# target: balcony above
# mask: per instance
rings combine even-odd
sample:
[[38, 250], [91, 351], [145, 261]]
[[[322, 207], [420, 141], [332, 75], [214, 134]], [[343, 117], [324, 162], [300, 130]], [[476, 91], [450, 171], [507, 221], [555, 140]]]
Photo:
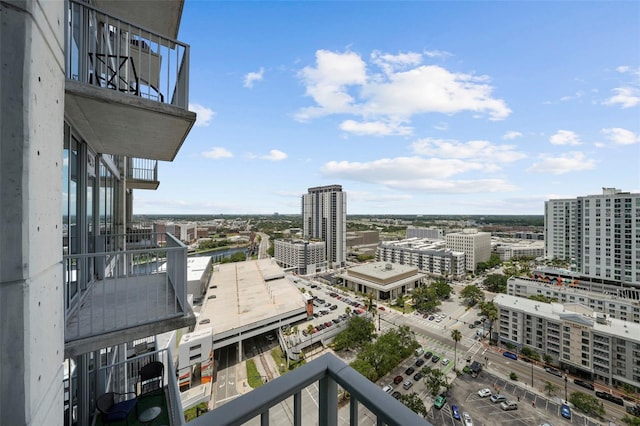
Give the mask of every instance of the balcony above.
[[[101, 153], [170, 161], [174, 159], [196, 119], [195, 113], [188, 111], [188, 100], [189, 46], [159, 33], [153, 32], [92, 7], [85, 3], [69, 0], [68, 17], [69, 26], [66, 32], [65, 69], [67, 79], [65, 89], [65, 117], [79, 134]], [[134, 3], [148, 7], [148, 2], [106, 2], [114, 7]]]
[[165, 0], [158, 2], [154, 2], [151, 7], [146, 2], [140, 1], [104, 0], [94, 0], [94, 4], [99, 8], [112, 15], [125, 16], [132, 21], [137, 23], [141, 26], [169, 38], [177, 38], [184, 2], [184, 0]]

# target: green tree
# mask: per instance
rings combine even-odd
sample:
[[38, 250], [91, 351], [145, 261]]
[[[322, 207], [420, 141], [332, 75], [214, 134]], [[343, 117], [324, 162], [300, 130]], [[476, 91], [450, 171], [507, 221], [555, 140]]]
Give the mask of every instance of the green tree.
[[474, 285], [466, 285], [463, 290], [460, 291], [460, 296], [465, 299], [466, 299], [468, 306], [473, 306], [478, 303], [484, 300], [485, 296], [481, 289]]
[[548, 381], [545, 381], [545, 384], [544, 389], [548, 396], [553, 396], [557, 390], [558, 389], [557, 386], [552, 383]]
[[417, 393], [413, 392], [409, 394], [402, 394], [399, 400], [407, 407], [413, 411], [417, 414], [422, 416], [426, 416], [427, 410], [422, 400]]
[[440, 393], [443, 386], [446, 390], [448, 387], [448, 385], [445, 374], [440, 370], [425, 366], [421, 371], [424, 376], [423, 380], [428, 391], [433, 397]]
[[432, 290], [436, 298], [440, 300], [449, 298], [450, 294], [451, 294], [452, 290], [451, 286], [447, 283], [445, 279], [439, 278], [430, 284], [429, 288]]
[[306, 330], [309, 335], [313, 334], [314, 326], [312, 324], [308, 324]]
[[339, 351], [345, 349], [357, 349], [362, 347], [363, 345], [372, 341], [375, 335], [375, 325], [369, 319], [359, 316], [354, 316], [349, 319], [347, 326], [344, 330], [336, 335], [332, 344], [334, 350]]
[[457, 355], [457, 343], [461, 340], [462, 336], [462, 334], [458, 329], [454, 329], [451, 333], [451, 337], [454, 341], [454, 370], [456, 369]]
[[486, 289], [491, 292], [496, 293], [507, 293], [507, 282], [508, 278], [506, 275], [498, 274], [490, 274], [484, 279], [483, 283]]
[[411, 295], [412, 299], [415, 309], [421, 312], [430, 312], [434, 310], [440, 303], [436, 296], [434, 291], [429, 287], [424, 286], [414, 289]]
[[590, 416], [601, 416], [605, 414], [603, 403], [598, 399], [595, 396], [581, 392], [573, 392], [569, 397], [569, 402], [575, 406], [579, 410]]
[[539, 361], [540, 361], [540, 356], [537, 352], [526, 346], [523, 346], [520, 352], [521, 354], [522, 355], [532, 360]]
[[492, 341], [492, 331], [495, 321], [499, 318], [499, 314], [497, 306], [491, 301], [481, 304], [481, 312], [486, 316], [488, 321], [490, 321], [489, 334], [489, 338], [490, 344]]
[[510, 372], [509, 376], [511, 380], [517, 381], [518, 380], [518, 376], [517, 373], [516, 373], [512, 371], [513, 372]]
[[345, 313], [346, 315], [350, 315], [351, 311], [351, 309], [348, 305], [345, 309]]
[[636, 388], [632, 385], [628, 383], [622, 383], [621, 388], [627, 399], [632, 399], [636, 393]]
[[375, 368], [365, 360], [357, 358], [349, 364], [350, 366], [372, 382], [375, 382], [378, 378]]
[[623, 423], [629, 426], [640, 426], [640, 417], [630, 416], [626, 414], [625, 414], [623, 418], [621, 418], [622, 423]]
[[542, 357], [545, 364], [551, 364], [552, 360], [553, 362], [553, 358], [552, 356], [548, 354], [544, 354], [543, 357]]

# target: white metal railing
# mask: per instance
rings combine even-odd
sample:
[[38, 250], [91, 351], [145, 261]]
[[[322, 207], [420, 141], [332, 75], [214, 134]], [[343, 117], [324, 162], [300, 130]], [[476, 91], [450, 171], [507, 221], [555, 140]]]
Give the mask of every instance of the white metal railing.
[[[97, 237], [96, 246], [108, 250], [97, 253], [73, 254], [63, 256], [65, 311], [65, 339], [68, 341], [173, 317], [183, 315], [186, 308], [186, 269], [187, 247], [169, 233], [158, 234], [147, 231], [127, 234], [101, 235]], [[90, 303], [82, 303], [89, 299]]]
[[158, 181], [158, 160], [145, 159], [141, 158], [135, 158], [129, 157], [127, 160], [127, 164], [126, 175], [127, 179], [131, 179], [143, 181], [154, 182]]
[[188, 109], [189, 72], [189, 45], [145, 29], [118, 17], [110, 15], [86, 3], [75, 0], [68, 0], [65, 58], [66, 78], [126, 93]]

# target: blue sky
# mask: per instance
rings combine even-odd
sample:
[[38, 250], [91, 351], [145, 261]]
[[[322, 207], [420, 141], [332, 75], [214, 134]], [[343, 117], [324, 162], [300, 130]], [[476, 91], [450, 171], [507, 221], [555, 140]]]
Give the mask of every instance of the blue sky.
[[545, 199], [598, 194], [605, 186], [640, 192], [640, 2], [341, 2], [250, 2], [185, 0], [179, 40], [190, 44], [190, 107], [199, 118], [174, 162], [160, 164], [160, 188], [156, 191], [136, 191], [135, 213], [202, 214], [300, 213], [300, 196], [315, 185], [341, 184], [348, 195], [348, 214], [542, 214]]

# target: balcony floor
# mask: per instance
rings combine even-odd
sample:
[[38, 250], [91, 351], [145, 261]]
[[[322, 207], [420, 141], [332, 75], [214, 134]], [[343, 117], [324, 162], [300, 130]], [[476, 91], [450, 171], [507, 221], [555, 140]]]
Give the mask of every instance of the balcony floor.
[[[161, 408], [161, 412], [158, 418], [154, 420], [151, 424], [164, 425], [169, 425], [171, 424], [168, 412], [168, 407], [167, 398], [164, 390], [161, 392], [156, 392], [156, 393], [141, 397], [138, 402], [137, 411], [132, 413], [128, 421], [109, 423], [109, 425], [120, 426], [130, 425], [128, 426], [147, 425], [151, 423], [146, 423], [142, 423], [138, 420], [138, 416], [148, 408], [156, 406]], [[104, 424], [100, 415], [97, 415], [95, 426], [103, 426]]]
[[[185, 326], [196, 321], [192, 312], [185, 312], [176, 301], [174, 292], [165, 273], [158, 273], [144, 276], [102, 280], [93, 283], [78, 309], [67, 317], [65, 335], [65, 350], [68, 355], [94, 349], [86, 346], [101, 348], [113, 344], [129, 341]], [[82, 346], [81, 350], [73, 346]]]

